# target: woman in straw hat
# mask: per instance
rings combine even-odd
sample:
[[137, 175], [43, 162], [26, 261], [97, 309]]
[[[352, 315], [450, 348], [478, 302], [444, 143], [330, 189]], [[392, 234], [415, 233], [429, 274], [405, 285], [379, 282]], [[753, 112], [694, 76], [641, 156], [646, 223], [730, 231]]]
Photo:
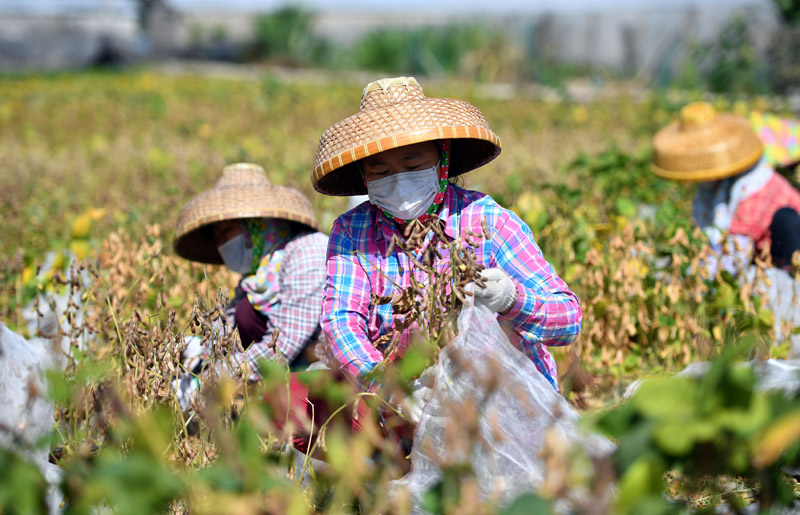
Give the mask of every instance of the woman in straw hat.
[[[362, 379], [384, 360], [381, 336], [394, 330], [391, 305], [371, 305], [371, 295], [386, 296], [410, 285], [412, 273], [424, 285], [423, 273], [413, 267], [407, 256], [389, 244], [395, 236], [402, 239], [405, 225], [414, 220], [424, 222], [436, 215], [442, 222], [445, 234], [454, 239], [467, 230], [479, 233], [484, 220], [491, 237], [482, 241], [475, 250], [477, 261], [484, 265], [485, 287], [475, 287], [475, 302], [487, 305], [512, 332], [518, 345], [554, 388], [558, 388], [556, 365], [546, 347], [572, 343], [580, 332], [582, 311], [577, 298], [542, 255], [528, 226], [514, 213], [499, 206], [489, 195], [460, 188], [447, 180], [491, 162], [500, 152], [500, 142], [478, 109], [465, 101], [426, 97], [416, 80], [409, 77], [378, 80], [365, 86], [358, 112], [327, 129], [320, 138], [313, 175], [314, 189], [328, 195], [368, 195], [369, 201], [339, 217], [333, 224], [327, 255], [327, 282], [321, 323], [330, 355], [341, 370]], [[406, 346], [416, 325], [404, 330], [400, 348]], [[444, 271], [448, 260], [436, 259], [433, 267]]]
[[[428, 280], [392, 242], [394, 237], [402, 238], [409, 221], [425, 222], [437, 215], [446, 235], [454, 239], [469, 230], [480, 235], [484, 222], [491, 237], [479, 243], [474, 255], [484, 269], [485, 286], [474, 288], [475, 299], [497, 313], [500, 322], [508, 326], [518, 346], [557, 390], [557, 368], [546, 346], [570, 344], [580, 332], [582, 311], [578, 300], [543, 257], [528, 226], [514, 213], [499, 206], [490, 196], [453, 185], [447, 180], [486, 164], [500, 154], [500, 142], [478, 109], [464, 101], [426, 97], [415, 78], [402, 77], [375, 81], [364, 88], [359, 112], [328, 128], [320, 138], [313, 175], [314, 188], [324, 194], [344, 196], [367, 195], [369, 200], [340, 216], [333, 224], [327, 255], [327, 279], [320, 323], [326, 338], [326, 360], [338, 381], [354, 377], [357, 388], [374, 388], [370, 373], [384, 361], [385, 335], [394, 332], [392, 306], [372, 304], [372, 295], [384, 297], [410, 286], [412, 273], [421, 285]], [[289, 414], [292, 421], [313, 420], [311, 435], [294, 432], [294, 447], [306, 453], [314, 432], [332, 411], [326, 404], [324, 394], [313, 395], [298, 380], [291, 380]], [[418, 422], [424, 401], [430, 398], [430, 374], [428, 370], [412, 385], [413, 395], [397, 404], [414, 425]], [[393, 439], [410, 440], [414, 427], [392, 418], [391, 412], [382, 412], [383, 428], [395, 427]], [[374, 422], [362, 402], [348, 422], [354, 432]], [[393, 358], [403, 353], [417, 324], [404, 329], [399, 347]], [[434, 267], [443, 272], [450, 262], [436, 257]]]
[[693, 204], [693, 216], [697, 224], [704, 230], [715, 253], [705, 264], [708, 272], [713, 276], [719, 267], [734, 274], [750, 263], [755, 253], [771, 252], [773, 263], [790, 271], [792, 256], [800, 247], [800, 194], [763, 159], [764, 146], [746, 118], [737, 115], [717, 113], [709, 103], [697, 102], [688, 105], [682, 109], [679, 120], [660, 130], [654, 137], [654, 153], [651, 169], [660, 177], [698, 183]]
[[238, 330], [245, 353], [234, 357], [239, 363], [247, 362], [252, 379], [258, 379], [258, 359], [275, 359], [275, 352], [270, 345], [274, 332], [279, 331], [275, 347], [284, 360], [295, 367], [303, 365], [305, 349], [317, 340], [319, 333], [319, 317], [325, 279], [324, 267], [327, 238], [317, 230], [318, 225], [308, 198], [295, 189], [272, 185], [261, 167], [246, 162], [227, 166], [214, 188], [198, 195], [185, 205], [179, 215], [174, 246], [176, 253], [187, 259], [204, 263], [221, 264], [243, 276], [229, 309], [229, 318]]

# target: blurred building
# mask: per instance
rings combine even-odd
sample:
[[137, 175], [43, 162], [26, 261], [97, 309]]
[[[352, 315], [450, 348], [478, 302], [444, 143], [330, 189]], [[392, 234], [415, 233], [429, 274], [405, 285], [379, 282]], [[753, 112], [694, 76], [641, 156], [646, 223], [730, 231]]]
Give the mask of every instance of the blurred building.
[[120, 61], [136, 50], [139, 34], [136, 12], [131, 2], [120, 0], [63, 0], [56, 2], [41, 0], [26, 2], [7, 0], [0, 3], [0, 70], [8, 71], [29, 70], [53, 70], [88, 66], [95, 64], [112, 64]]
[[[517, 14], [500, 11], [480, 12], [437, 10], [435, 4], [421, 12], [392, 12], [386, 3], [373, 10], [347, 8], [347, 0], [332, 1], [320, 4], [312, 27], [316, 35], [343, 46], [353, 45], [366, 33], [382, 28], [411, 28], [423, 25], [440, 25], [461, 21], [488, 23], [500, 28], [528, 51], [555, 61], [609, 68], [630, 75], [641, 73], [652, 76], [665, 67], [676, 66], [692, 44], [711, 40], [736, 13], [746, 18], [758, 52], [762, 52], [776, 26], [776, 18], [769, 0], [753, 0], [749, 5], [737, 0], [699, 2], [694, 6], [656, 7], [646, 2], [624, 9], [614, 6], [614, 2], [596, 4], [591, 11], [555, 9], [550, 12], [535, 11], [535, 4]], [[0, 4], [0, 70], [49, 69], [72, 68], [113, 61], [128, 56], [154, 58], [191, 57], [229, 59], [242, 53], [236, 51], [253, 40], [257, 13], [245, 9], [223, 11], [224, 1], [213, 11], [201, 10], [184, 0], [4, 0]]]

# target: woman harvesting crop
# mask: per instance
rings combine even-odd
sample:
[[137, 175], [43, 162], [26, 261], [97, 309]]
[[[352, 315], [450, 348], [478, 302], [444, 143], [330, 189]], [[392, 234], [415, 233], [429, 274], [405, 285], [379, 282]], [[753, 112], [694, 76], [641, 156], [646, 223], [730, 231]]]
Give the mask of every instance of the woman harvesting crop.
[[[464, 233], [483, 234], [484, 225], [489, 234], [472, 249], [477, 262], [485, 268], [482, 282], [474, 287], [475, 299], [497, 313], [500, 322], [510, 328], [516, 343], [556, 389], [558, 371], [546, 346], [571, 344], [577, 336], [582, 322], [579, 301], [542, 255], [528, 226], [514, 213], [499, 206], [490, 196], [453, 185], [447, 180], [488, 163], [500, 153], [500, 142], [478, 109], [463, 100], [427, 98], [414, 78], [397, 78], [374, 81], [364, 89], [359, 112], [330, 127], [321, 137], [313, 175], [315, 189], [328, 195], [368, 195], [370, 200], [341, 216], [334, 222], [327, 253], [327, 281], [321, 322], [330, 353], [339, 369], [363, 379], [384, 361], [402, 353], [417, 328], [416, 323], [405, 326], [390, 304], [374, 304], [370, 299], [394, 295], [414, 282], [424, 284], [429, 279], [413, 263], [413, 257], [390, 244], [394, 240], [404, 241], [404, 232], [409, 224], [437, 219], [446, 236], [454, 240]], [[399, 325], [404, 327], [400, 344], [393, 356], [386, 356], [383, 336]], [[450, 262], [446, 255], [434, 257], [433, 268], [443, 275]], [[413, 252], [421, 257], [433, 238], [433, 234], [424, 235]]]
[[654, 155], [651, 167], [656, 174], [665, 178], [698, 183], [693, 204], [693, 216], [708, 238], [714, 253], [705, 263], [706, 270], [713, 276], [719, 267], [734, 274], [739, 272], [752, 261], [754, 254], [770, 251], [774, 265], [791, 271], [793, 254], [800, 249], [800, 193], [791, 186], [787, 180], [778, 174], [764, 157], [764, 146], [746, 118], [734, 115], [719, 113], [708, 103], [698, 102], [684, 106], [679, 120], [660, 130], [654, 137]]
[[[303, 353], [320, 337], [318, 321], [324, 283], [324, 257], [327, 238], [317, 230], [317, 223], [309, 201], [296, 189], [272, 185], [261, 167], [246, 162], [225, 167], [221, 178], [214, 188], [197, 196], [184, 206], [179, 216], [174, 244], [175, 252], [188, 260], [222, 265], [243, 276], [228, 310], [228, 317], [239, 333], [244, 353], [234, 355], [235, 361], [246, 365], [251, 379], [258, 379], [258, 359], [275, 359], [276, 353], [295, 369], [308, 364]], [[189, 369], [196, 372], [203, 360], [201, 355]]]

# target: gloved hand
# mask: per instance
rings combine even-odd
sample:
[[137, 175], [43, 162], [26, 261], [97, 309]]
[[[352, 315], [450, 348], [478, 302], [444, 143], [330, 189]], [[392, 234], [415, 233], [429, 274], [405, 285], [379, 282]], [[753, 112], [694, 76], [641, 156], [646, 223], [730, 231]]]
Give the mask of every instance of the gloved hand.
[[192, 335], [185, 338], [186, 346], [182, 354], [183, 360], [183, 368], [188, 372], [200, 373], [204, 367], [206, 358], [209, 353], [209, 343], [203, 341], [199, 336]]
[[208, 347], [208, 343], [204, 343], [201, 337], [194, 335], [190, 335], [185, 338], [186, 346], [182, 354], [183, 359], [182, 364], [183, 370], [171, 382], [172, 388], [175, 392], [179, 404], [183, 412], [188, 412], [191, 408], [191, 400], [194, 392], [199, 392], [200, 386], [200, 382], [197, 375], [201, 373], [206, 366], [206, 360], [209, 351]]
[[516, 302], [518, 293], [514, 282], [506, 272], [499, 268], [490, 268], [485, 270], [480, 274], [485, 283], [485, 287], [474, 284], [473, 292], [475, 304], [483, 305], [493, 312], [504, 313], [508, 311]]
[[431, 399], [433, 395], [433, 385], [435, 377], [436, 367], [431, 365], [422, 373], [420, 377], [411, 382], [411, 394], [404, 399], [400, 407], [400, 412], [413, 423], [416, 425], [420, 422], [423, 410], [425, 406]]
[[199, 392], [199, 379], [194, 375], [190, 373], [183, 373], [172, 381], [172, 387], [175, 392], [178, 402], [183, 412], [188, 412], [191, 408], [191, 400], [194, 392]]

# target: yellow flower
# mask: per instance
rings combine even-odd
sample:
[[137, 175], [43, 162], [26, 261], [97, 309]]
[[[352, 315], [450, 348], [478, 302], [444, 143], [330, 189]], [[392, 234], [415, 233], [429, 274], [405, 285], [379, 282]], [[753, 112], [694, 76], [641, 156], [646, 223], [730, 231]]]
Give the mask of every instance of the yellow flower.
[[93, 221], [97, 221], [105, 217], [108, 211], [108, 208], [89, 208], [86, 213]]
[[87, 213], [83, 213], [77, 217], [73, 222], [72, 227], [72, 237], [78, 239], [84, 239], [88, 237], [91, 230], [92, 222], [91, 216]]
[[91, 252], [91, 246], [88, 241], [84, 240], [72, 240], [69, 244], [69, 248], [78, 260], [82, 260], [89, 256]]
[[35, 268], [32, 264], [28, 266], [23, 269], [22, 280], [23, 284], [27, 284], [30, 281], [35, 278]]
[[582, 105], [578, 105], [573, 108], [572, 115], [574, 122], [578, 124], [583, 124], [587, 122], [589, 117], [588, 111], [586, 107]]
[[51, 268], [51, 270], [60, 270], [64, 269], [67, 263], [66, 262], [65, 255], [59, 252], [55, 254]]

